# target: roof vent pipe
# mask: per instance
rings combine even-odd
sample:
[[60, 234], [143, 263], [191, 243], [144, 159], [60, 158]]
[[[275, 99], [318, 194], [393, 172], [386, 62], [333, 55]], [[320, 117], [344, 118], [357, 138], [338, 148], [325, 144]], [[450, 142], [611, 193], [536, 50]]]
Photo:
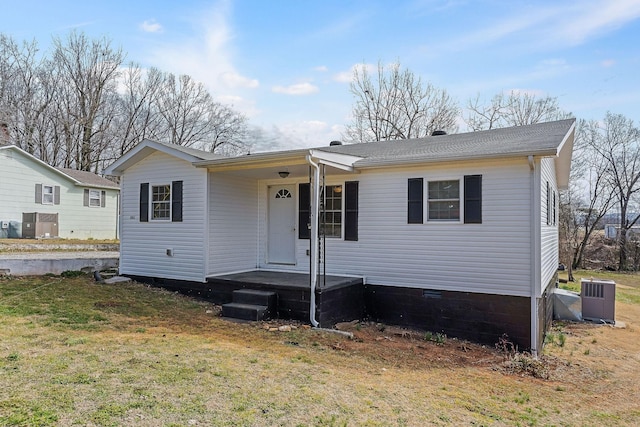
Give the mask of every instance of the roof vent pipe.
[[335, 141], [331, 141], [329, 145], [332, 146], [338, 146], [342, 145], [342, 142], [337, 140], [333, 140]]
[[446, 131], [442, 130], [434, 130], [431, 135], [432, 136], [437, 136], [446, 135], [447, 133]]

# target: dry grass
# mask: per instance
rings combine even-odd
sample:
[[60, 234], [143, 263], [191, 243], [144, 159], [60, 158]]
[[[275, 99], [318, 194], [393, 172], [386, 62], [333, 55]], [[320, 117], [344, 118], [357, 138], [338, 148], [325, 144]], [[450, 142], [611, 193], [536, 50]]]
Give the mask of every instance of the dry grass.
[[138, 284], [122, 285], [97, 285], [86, 277], [68, 278], [53, 277], [0, 279], [0, 425], [187, 426], [191, 425], [280, 426], [567, 425], [640, 425], [640, 370], [640, 333], [636, 325], [640, 315], [640, 276], [613, 276], [619, 285], [618, 319], [627, 323], [626, 329], [580, 324], [558, 324], [540, 362], [526, 357], [507, 358], [496, 350], [453, 339], [364, 323], [341, 325], [356, 334], [354, 340], [298, 327], [290, 332], [269, 332], [259, 323], [247, 324], [231, 323], [220, 319], [218, 307]]

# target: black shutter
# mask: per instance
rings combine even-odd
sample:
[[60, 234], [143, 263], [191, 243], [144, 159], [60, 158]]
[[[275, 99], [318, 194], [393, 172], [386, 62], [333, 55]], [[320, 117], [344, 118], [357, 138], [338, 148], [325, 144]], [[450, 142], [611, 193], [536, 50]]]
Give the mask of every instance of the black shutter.
[[83, 202], [83, 206], [89, 206], [90, 190], [88, 189], [84, 189]]
[[299, 183], [298, 200], [299, 204], [298, 209], [298, 239], [310, 239], [310, 191], [311, 187], [309, 183]]
[[140, 203], [139, 212], [140, 222], [149, 222], [149, 215], [148, 217], [149, 210], [149, 183], [140, 183], [140, 193], [139, 197]]
[[35, 184], [35, 203], [38, 204], [42, 204], [42, 184]]
[[550, 186], [548, 180], [546, 183], [546, 224], [549, 225], [551, 224], [551, 209], [550, 190]]
[[408, 224], [423, 224], [423, 178], [414, 178], [408, 180]]
[[60, 203], [60, 186], [54, 186], [54, 205], [59, 205]]
[[482, 223], [482, 175], [468, 175], [464, 177], [464, 222], [478, 224]]
[[182, 222], [183, 216], [183, 200], [183, 181], [173, 181], [172, 184], [171, 194], [172, 204], [172, 222]]
[[345, 184], [345, 240], [350, 241], [358, 241], [358, 203], [359, 181], [347, 181]]
[[100, 206], [102, 207], [106, 207], [106, 192], [107, 191], [103, 190], [101, 192], [101, 199]]

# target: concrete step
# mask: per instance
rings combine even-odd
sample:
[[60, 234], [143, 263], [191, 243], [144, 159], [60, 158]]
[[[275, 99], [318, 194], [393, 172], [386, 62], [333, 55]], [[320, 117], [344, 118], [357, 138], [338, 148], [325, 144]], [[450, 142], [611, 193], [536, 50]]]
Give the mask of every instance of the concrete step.
[[255, 321], [268, 320], [268, 306], [248, 304], [233, 302], [222, 305], [222, 316], [231, 318]]
[[241, 289], [233, 291], [232, 301], [237, 303], [267, 306], [272, 312], [277, 306], [277, 295], [275, 292], [250, 289]]

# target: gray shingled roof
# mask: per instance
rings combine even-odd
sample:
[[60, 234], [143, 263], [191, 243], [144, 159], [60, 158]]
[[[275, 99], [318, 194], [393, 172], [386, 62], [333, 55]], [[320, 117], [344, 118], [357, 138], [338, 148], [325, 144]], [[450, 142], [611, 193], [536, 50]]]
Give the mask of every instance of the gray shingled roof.
[[435, 136], [406, 140], [374, 142], [317, 148], [317, 150], [361, 157], [364, 159], [356, 162], [356, 166], [364, 166], [395, 161], [399, 163], [414, 161], [435, 161], [504, 157], [519, 155], [551, 155], [556, 154], [562, 142], [576, 119], [564, 120], [530, 125], [466, 133]]
[[166, 147], [179, 151], [184, 153], [198, 158], [202, 160], [211, 160], [223, 158], [228, 157], [222, 155], [209, 152], [193, 148], [181, 146], [176, 144], [154, 141], [155, 142]]
[[66, 168], [55, 168], [65, 174], [69, 176], [77, 181], [81, 184], [92, 187], [108, 188], [119, 189], [119, 187], [116, 183], [91, 172], [84, 171]]

